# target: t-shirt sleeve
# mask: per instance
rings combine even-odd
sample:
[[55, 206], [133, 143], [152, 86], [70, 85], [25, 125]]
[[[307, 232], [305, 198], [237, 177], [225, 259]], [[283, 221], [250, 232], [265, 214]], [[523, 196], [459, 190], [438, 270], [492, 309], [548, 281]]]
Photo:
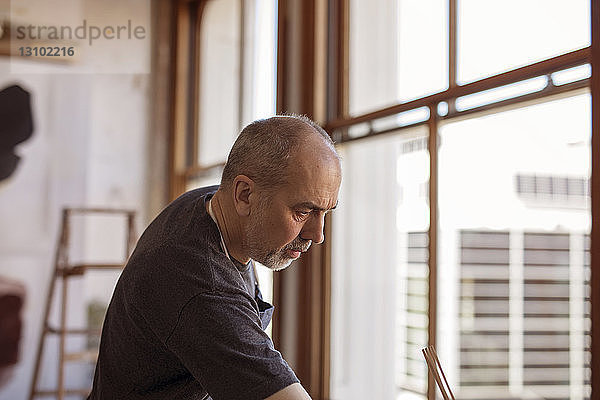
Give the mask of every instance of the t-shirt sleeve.
[[199, 382], [214, 400], [263, 399], [298, 381], [294, 373], [273, 345], [272, 341], [261, 328], [258, 316], [250, 301], [244, 295], [205, 293], [193, 297], [182, 309], [176, 326], [166, 342], [167, 347], [177, 356], [188, 370]]

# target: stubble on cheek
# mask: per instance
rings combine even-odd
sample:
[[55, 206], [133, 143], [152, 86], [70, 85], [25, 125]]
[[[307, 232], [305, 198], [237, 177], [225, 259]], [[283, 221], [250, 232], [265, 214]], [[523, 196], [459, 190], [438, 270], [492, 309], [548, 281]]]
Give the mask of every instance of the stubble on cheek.
[[307, 251], [312, 242], [309, 240], [303, 240], [298, 236], [291, 242], [280, 248], [272, 248], [270, 244], [265, 241], [266, 237], [265, 232], [277, 228], [269, 227], [265, 227], [264, 223], [267, 211], [271, 204], [266, 202], [260, 206], [259, 210], [251, 215], [245, 230], [245, 234], [242, 242], [242, 246], [244, 250], [249, 257], [258, 262], [275, 271], [284, 269], [289, 266], [294, 259], [288, 256], [288, 250], [298, 250], [303, 252]]
[[275, 271], [283, 269], [289, 266], [293, 260], [287, 254], [288, 249], [298, 248], [298, 238], [291, 243], [281, 248], [272, 249], [265, 242], [264, 227], [261, 225], [260, 220], [252, 220], [249, 223], [245, 232], [245, 237], [243, 242], [243, 246], [249, 257], [258, 262]]

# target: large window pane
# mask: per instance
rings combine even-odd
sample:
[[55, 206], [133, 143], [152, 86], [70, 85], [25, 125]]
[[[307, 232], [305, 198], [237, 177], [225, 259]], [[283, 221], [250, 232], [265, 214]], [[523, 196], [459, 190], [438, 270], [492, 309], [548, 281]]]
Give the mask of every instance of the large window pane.
[[277, 26], [277, 0], [243, 0], [244, 8], [244, 59], [243, 63], [244, 73], [243, 77], [242, 110], [242, 127], [256, 119], [268, 117], [274, 115], [276, 111], [276, 48]]
[[505, 0], [501, 2], [474, 0], [458, 0], [458, 82], [464, 83], [476, 80], [558, 55], [590, 45], [590, 0]]
[[226, 158], [230, 147], [239, 130], [240, 124], [239, 108], [240, 62], [240, 0], [214, 0], [206, 3], [201, 25], [200, 86], [200, 95], [198, 156], [200, 165], [208, 165], [223, 162]]
[[350, 0], [349, 59], [349, 114], [355, 115], [443, 90], [447, 87], [447, 0]]
[[458, 398], [466, 399], [533, 398], [579, 400], [589, 398], [590, 382], [589, 258], [590, 204], [588, 185], [590, 173], [590, 95], [579, 95], [520, 109], [448, 124], [440, 130], [439, 169], [439, 208], [440, 212], [438, 281], [438, 349]]
[[198, 164], [204, 166], [225, 162], [229, 150], [241, 128], [256, 119], [270, 116], [275, 113], [275, 106], [277, 7], [277, 0], [212, 0], [206, 3], [201, 26], [200, 85], [200, 98], [198, 142]]
[[426, 368], [420, 350], [427, 342], [428, 310], [428, 235], [429, 219], [428, 196], [429, 164], [426, 129], [404, 130], [402, 136], [388, 136], [384, 139], [370, 139], [343, 145], [340, 149], [343, 161], [344, 178], [341, 189], [338, 209], [333, 213], [332, 292], [332, 333], [331, 398], [347, 400], [371, 398], [376, 399], [422, 399], [426, 389]]
[[398, 96], [400, 101], [407, 101], [445, 90], [448, 86], [448, 19], [447, 0], [399, 0], [399, 81]]

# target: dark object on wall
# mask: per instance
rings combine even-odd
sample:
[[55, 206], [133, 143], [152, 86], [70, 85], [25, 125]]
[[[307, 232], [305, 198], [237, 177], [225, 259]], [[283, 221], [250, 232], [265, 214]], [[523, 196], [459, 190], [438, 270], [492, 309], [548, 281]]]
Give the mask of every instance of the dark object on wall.
[[0, 387], [5, 383], [10, 374], [11, 368], [19, 361], [19, 343], [21, 338], [22, 328], [22, 322], [20, 313], [25, 299], [25, 287], [20, 283], [0, 276]]
[[[33, 132], [33, 127], [30, 98], [30, 94], [19, 86], [14, 85], [0, 91], [0, 181], [9, 177], [15, 170], [20, 159], [14, 152], [15, 146], [30, 138]], [[0, 276], [0, 387], [5, 383], [12, 369], [19, 359], [19, 345], [22, 327], [21, 311], [25, 297], [25, 289], [22, 284]]]
[[31, 111], [30, 94], [19, 86], [14, 85], [0, 91], [0, 181], [8, 178], [15, 170], [20, 159], [14, 152], [15, 146], [31, 137], [33, 130], [33, 124]]
[[8, 365], [15, 364], [18, 360], [18, 345], [21, 333], [21, 328], [20, 311], [24, 302], [25, 290], [23, 285], [18, 282], [10, 280], [0, 276], [0, 322], [0, 350], [0, 368]]

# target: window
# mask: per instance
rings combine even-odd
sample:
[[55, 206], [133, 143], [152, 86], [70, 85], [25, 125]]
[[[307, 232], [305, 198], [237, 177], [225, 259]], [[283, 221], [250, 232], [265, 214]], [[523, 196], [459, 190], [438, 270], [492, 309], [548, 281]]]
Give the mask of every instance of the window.
[[[590, 45], [590, 0], [577, 0], [566, 2], [558, 0], [530, 0], [526, 1], [510, 0], [499, 3], [484, 2], [476, 0], [461, 0], [457, 2], [458, 12], [458, 82], [461, 84], [469, 82], [588, 46]], [[564, 29], [555, 29], [560, 25]]]
[[515, 176], [515, 184], [517, 193], [525, 200], [533, 200], [562, 202], [566, 205], [580, 205], [590, 196], [589, 185], [589, 181], [587, 178], [554, 176], [547, 176], [531, 174], [519, 174]]
[[345, 145], [340, 150], [343, 161], [344, 177], [333, 224], [332, 287], [332, 354], [331, 399], [373, 398], [395, 398], [403, 390], [424, 394], [427, 386], [427, 370], [418, 350], [427, 344], [428, 332], [428, 228], [429, 220], [428, 199], [421, 194], [421, 186], [428, 181], [429, 154], [422, 144], [427, 141], [425, 129], [413, 127], [408, 135], [415, 138], [399, 138], [371, 139], [367, 142]]
[[[339, 207], [332, 216], [331, 268], [324, 262], [324, 276], [331, 272], [331, 313], [330, 328], [331, 362], [323, 371], [331, 399], [435, 399], [434, 381], [426, 374], [419, 347], [434, 343], [459, 398], [527, 397], [528, 392], [552, 398], [588, 399], [591, 382], [589, 376], [589, 269], [590, 226], [590, 149], [590, 98], [592, 51], [596, 38], [590, 36], [590, 1], [513, 1], [495, 4], [470, 0], [328, 0], [303, 3], [280, 0], [281, 58], [283, 104], [327, 104], [325, 128], [332, 134], [343, 157], [344, 174]], [[311, 75], [324, 71], [316, 57], [322, 35], [328, 37], [328, 100], [322, 103]], [[187, 182], [201, 177], [210, 168], [192, 157], [186, 173]], [[293, 353], [309, 352], [312, 361], [329, 357], [315, 357], [311, 339], [294, 346]], [[248, 67], [242, 67], [241, 99], [247, 99]], [[317, 304], [328, 306], [327, 295], [313, 297], [305, 313]], [[247, 121], [249, 108], [238, 104], [237, 120]], [[536, 264], [535, 259], [550, 254], [561, 262]], [[240, 54], [247, 54], [249, 29], [239, 29], [246, 47]], [[242, 2], [239, 17], [248, 20], [246, 2]], [[294, 12], [303, 24], [287, 24]], [[542, 330], [529, 329], [538, 322]], [[246, 55], [239, 62], [247, 66]]]
[[448, 33], [447, 4], [446, 0], [372, 0], [368, 2], [357, 0], [350, 0], [349, 61], [349, 115], [357, 115], [402, 101], [410, 100], [446, 89], [448, 85], [447, 31]]
[[224, 163], [230, 148], [241, 129], [253, 120], [273, 115], [275, 111], [275, 68], [276, 2], [260, 0], [247, 1], [235, 0], [214, 0], [206, 2], [199, 28], [200, 32], [199, 110], [196, 136], [198, 145], [196, 165], [207, 166]]
[[[589, 398], [589, 370], [584, 360], [590, 355], [583, 344], [589, 341], [589, 317], [583, 310], [590, 304], [584, 293], [589, 290], [589, 280], [585, 278], [586, 238], [590, 228], [589, 201], [582, 201], [583, 193], [554, 202], [553, 176], [569, 173], [586, 177], [574, 179], [582, 188], [590, 170], [589, 96], [585, 94], [448, 124], [441, 127], [439, 187], [440, 228], [439, 233], [439, 296], [450, 312], [438, 314], [439, 334], [447, 340], [437, 345], [451, 367], [450, 376], [460, 397], [471, 398], [525, 397], [527, 392], [545, 398], [579, 398], [573, 393]], [[535, 192], [536, 205], [524, 200], [522, 194], [514, 191], [513, 177], [526, 171], [536, 177], [533, 185], [527, 187]], [[454, 296], [451, 287], [453, 282], [459, 283], [458, 295]], [[569, 120], [569, 130], [562, 125], [565, 117]], [[574, 140], [582, 145], [571, 146]]]
[[[434, 381], [427, 376], [420, 348], [434, 343], [457, 398], [489, 399], [538, 397], [553, 399], [587, 399], [590, 395], [590, 298], [589, 238], [591, 225], [589, 192], [590, 162], [589, 29], [589, 2], [577, 2], [567, 9], [563, 3], [530, 2], [496, 10], [506, 18], [491, 17], [489, 5], [474, 1], [423, 2], [379, 0], [360, 13], [365, 6], [349, 0], [346, 62], [349, 73], [345, 85], [349, 97], [345, 109], [327, 124], [343, 156], [344, 180], [338, 209], [333, 216], [332, 271], [332, 328], [331, 399], [435, 399]], [[401, 84], [415, 57], [402, 58], [403, 39], [409, 47], [421, 42], [420, 70], [410, 75], [411, 84]], [[557, 25], [575, 26], [567, 35], [542, 34]], [[419, 110], [427, 110], [407, 123], [404, 117]], [[443, 28], [417, 29], [420, 23], [427, 27], [434, 21]], [[395, 215], [396, 230], [390, 228], [389, 215]], [[512, 29], [494, 27], [501, 21]]]
[[275, 109], [277, 2], [273, 0], [213, 0], [209, 1], [191, 1], [178, 6], [178, 24], [180, 31], [179, 50], [182, 67], [176, 76], [178, 84], [176, 91], [176, 125], [174, 135], [174, 165], [172, 173], [175, 183], [171, 198], [194, 186], [195, 182], [218, 183], [220, 171], [239, 132], [248, 122], [274, 114]]
[[197, 140], [198, 144], [196, 164], [201, 165], [211, 165], [222, 163], [226, 158], [230, 147], [239, 131], [241, 122], [240, 110], [241, 60], [241, 28], [240, 24], [241, 2], [237, 0], [219, 0], [206, 2], [200, 25], [200, 42], [199, 103]]
[[547, 398], [589, 397], [590, 370], [589, 364], [589, 236], [580, 233], [516, 232], [487, 230], [483, 231], [461, 231], [460, 290], [459, 305], [460, 321], [459, 385], [463, 392], [478, 396], [485, 392], [499, 397], [526, 391]]

